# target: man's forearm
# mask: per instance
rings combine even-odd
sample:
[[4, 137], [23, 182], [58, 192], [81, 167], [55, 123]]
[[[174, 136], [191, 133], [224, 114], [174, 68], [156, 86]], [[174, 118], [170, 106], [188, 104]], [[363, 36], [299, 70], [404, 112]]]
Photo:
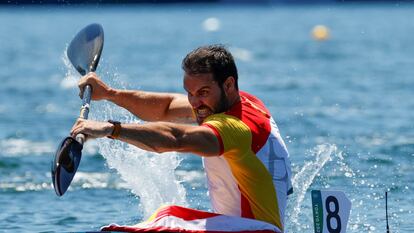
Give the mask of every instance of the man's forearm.
[[142, 149], [159, 153], [171, 151], [191, 153], [201, 156], [217, 156], [220, 152], [220, 144], [214, 133], [210, 128], [201, 126], [195, 126], [183, 124], [177, 124], [166, 122], [153, 122], [155, 123], [137, 124], [122, 124], [119, 136], [117, 139], [134, 145]]
[[134, 91], [128, 90], [113, 89], [111, 94], [108, 99], [110, 101], [126, 109], [141, 119], [147, 121], [175, 121], [180, 118], [191, 118], [191, 110], [185, 102], [186, 97], [180, 94], [147, 92], [135, 90]]
[[128, 143], [136, 146], [144, 150], [156, 152], [160, 153], [170, 151], [179, 151], [184, 149], [180, 147], [180, 138], [182, 138], [184, 131], [178, 127], [171, 127], [170, 123], [164, 122], [159, 123], [135, 124], [122, 124], [122, 128], [121, 133], [117, 139]]

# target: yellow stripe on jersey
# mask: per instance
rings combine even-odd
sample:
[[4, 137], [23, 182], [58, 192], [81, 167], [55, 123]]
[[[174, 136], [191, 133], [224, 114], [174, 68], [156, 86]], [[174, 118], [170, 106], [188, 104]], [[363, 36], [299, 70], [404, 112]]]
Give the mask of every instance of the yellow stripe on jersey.
[[283, 230], [280, 216], [276, 193], [271, 175], [261, 161], [257, 157], [251, 149], [252, 139], [252, 134], [249, 127], [239, 119], [233, 116], [222, 113], [211, 115], [205, 120], [203, 124], [212, 125], [219, 133], [223, 143], [223, 155], [230, 167], [233, 175], [236, 180], [241, 191], [248, 200], [253, 214], [256, 219], [271, 223]]

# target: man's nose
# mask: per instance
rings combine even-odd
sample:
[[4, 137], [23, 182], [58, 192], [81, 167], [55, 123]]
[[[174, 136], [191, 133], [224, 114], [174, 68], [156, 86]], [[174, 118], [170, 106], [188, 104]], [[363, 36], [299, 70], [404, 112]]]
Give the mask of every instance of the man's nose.
[[191, 97], [189, 97], [189, 101], [191, 105], [193, 108], [197, 108], [201, 106], [202, 104], [201, 100], [197, 97], [193, 96]]

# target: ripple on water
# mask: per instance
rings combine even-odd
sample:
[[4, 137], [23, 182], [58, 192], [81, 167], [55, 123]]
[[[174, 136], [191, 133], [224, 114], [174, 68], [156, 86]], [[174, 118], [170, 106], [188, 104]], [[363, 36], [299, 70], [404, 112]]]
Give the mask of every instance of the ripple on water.
[[57, 225], [72, 225], [77, 224], [75, 223], [79, 220], [77, 219], [79, 218], [72, 216], [63, 215], [62, 218], [59, 219], [54, 222]]
[[11, 169], [9, 170], [17, 169], [20, 165], [19, 163], [11, 161], [9, 161], [5, 158], [0, 158], [1, 159], [0, 162], [0, 167], [2, 170], [3, 172], [3, 169]]
[[388, 155], [381, 154], [377, 154], [369, 157], [366, 161], [366, 162], [370, 164], [383, 165], [391, 165], [395, 164], [395, 163], [392, 158]]
[[395, 144], [384, 145], [380, 151], [385, 154], [391, 155], [394, 156], [403, 156], [407, 158], [414, 156], [414, 140], [410, 141], [400, 142], [393, 143]]

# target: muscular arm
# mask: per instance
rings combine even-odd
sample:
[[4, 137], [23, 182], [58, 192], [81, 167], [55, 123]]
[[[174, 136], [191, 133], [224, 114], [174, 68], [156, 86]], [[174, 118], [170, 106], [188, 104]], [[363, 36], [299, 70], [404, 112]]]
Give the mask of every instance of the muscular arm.
[[[209, 127], [187, 125], [183, 124], [178, 124], [166, 122], [151, 122], [144, 124], [122, 124], [120, 134], [117, 139], [134, 145], [142, 149], [159, 153], [172, 151], [193, 153], [202, 156], [214, 156], [219, 155], [220, 149], [220, 145], [218, 140], [213, 131]], [[94, 121], [90, 120], [78, 119], [72, 129], [71, 134], [73, 137], [81, 132], [91, 138], [104, 137], [110, 135], [114, 128], [114, 127], [111, 123]]]
[[212, 130], [206, 127], [185, 125], [179, 124], [174, 124], [166, 122], [158, 122], [156, 123], [150, 123], [141, 125], [133, 124], [123, 124], [119, 140], [132, 144], [140, 148], [150, 151], [158, 152], [159, 153], [172, 151], [193, 153], [202, 156], [218, 156], [220, 149], [219, 143]]
[[87, 84], [92, 85], [92, 100], [99, 100], [106, 99], [126, 109], [138, 117], [146, 121], [162, 121], [177, 122], [196, 123], [192, 112], [192, 108], [186, 96], [181, 94], [167, 93], [160, 93], [140, 91], [121, 90], [112, 88], [105, 84], [95, 73], [91, 72], [81, 78], [78, 85], [80, 89], [80, 97], [82, 97], [84, 88]]
[[112, 89], [112, 94], [108, 96], [108, 100], [126, 109], [141, 119], [147, 121], [157, 121], [180, 122], [193, 123], [195, 122], [192, 111], [191, 105], [190, 105], [186, 96], [181, 94], [167, 93], [160, 93], [139, 91], [119, 90]]

